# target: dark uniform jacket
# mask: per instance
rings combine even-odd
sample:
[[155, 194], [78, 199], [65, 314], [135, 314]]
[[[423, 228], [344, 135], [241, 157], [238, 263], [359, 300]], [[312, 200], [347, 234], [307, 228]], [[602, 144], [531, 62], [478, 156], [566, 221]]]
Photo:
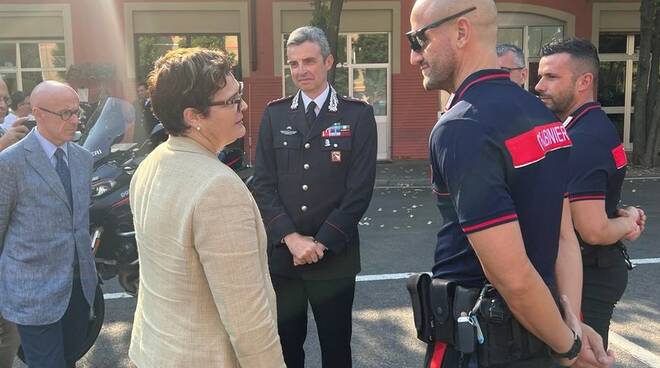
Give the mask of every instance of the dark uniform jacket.
[[[377, 140], [376, 124], [372, 107], [364, 102], [339, 96], [332, 88], [313, 126], [307, 125], [301, 93], [269, 103], [263, 115], [258, 141], [254, 183], [254, 195], [262, 215], [269, 239], [268, 254], [271, 274], [285, 277], [321, 280], [355, 276], [360, 270], [358, 222], [368, 207], [374, 187], [376, 164]], [[294, 232], [313, 237], [328, 248], [324, 258], [315, 264], [294, 267], [292, 255], [282, 240], [285, 236]]]

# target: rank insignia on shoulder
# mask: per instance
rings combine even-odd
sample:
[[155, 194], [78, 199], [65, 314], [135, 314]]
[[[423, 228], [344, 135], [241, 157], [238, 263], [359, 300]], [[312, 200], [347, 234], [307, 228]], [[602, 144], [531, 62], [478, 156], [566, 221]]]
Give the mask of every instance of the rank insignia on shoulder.
[[297, 130], [293, 130], [291, 126], [287, 126], [286, 129], [287, 130], [280, 130], [280, 132], [281, 134], [289, 136], [297, 134], [298, 132]]
[[330, 155], [331, 157], [331, 161], [334, 162], [341, 162], [341, 151], [331, 151]]
[[322, 138], [337, 137], [351, 137], [351, 129], [350, 125], [343, 125], [337, 122], [322, 132]]

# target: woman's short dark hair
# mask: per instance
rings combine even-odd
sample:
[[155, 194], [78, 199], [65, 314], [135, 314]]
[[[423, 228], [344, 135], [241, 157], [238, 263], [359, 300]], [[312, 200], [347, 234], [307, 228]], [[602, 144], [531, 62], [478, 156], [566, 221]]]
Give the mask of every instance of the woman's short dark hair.
[[231, 72], [231, 62], [225, 53], [220, 51], [201, 48], [181, 48], [170, 51], [156, 61], [155, 67], [148, 77], [148, 83], [152, 107], [154, 114], [161, 122], [170, 135], [177, 136], [182, 135], [191, 128], [183, 121], [183, 111], [187, 108], [194, 108], [207, 117], [212, 96], [226, 85], [226, 78]]
[[14, 112], [18, 109], [18, 105], [24, 102], [27, 96], [24, 92], [20, 91], [16, 91], [10, 95], [11, 101], [10, 107]]

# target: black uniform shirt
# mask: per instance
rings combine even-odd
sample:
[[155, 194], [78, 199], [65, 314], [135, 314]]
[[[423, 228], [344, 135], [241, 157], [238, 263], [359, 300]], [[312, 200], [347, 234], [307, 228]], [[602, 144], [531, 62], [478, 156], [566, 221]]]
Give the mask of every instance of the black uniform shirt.
[[570, 165], [569, 198], [571, 202], [583, 200], [605, 200], [606, 211], [609, 218], [616, 217], [617, 207], [621, 197], [621, 190], [626, 172], [627, 161], [624, 149], [614, 125], [609, 119], [598, 103], [591, 102], [583, 105], [570, 115], [564, 123], [570, 137], [574, 144], [571, 152]]
[[482, 286], [485, 280], [483, 270], [467, 238], [466, 234], [513, 221], [519, 221], [527, 254], [533, 265], [547, 284], [554, 285], [554, 267], [557, 253], [563, 202], [567, 181], [569, 152], [570, 140], [562, 124], [538, 99], [509, 80], [509, 74], [500, 70], [483, 70], [470, 75], [456, 91], [450, 103], [451, 108], [441, 118], [435, 126], [430, 137], [431, 164], [433, 176], [433, 186], [444, 223], [439, 232], [435, 255], [434, 276], [453, 280], [470, 287]]

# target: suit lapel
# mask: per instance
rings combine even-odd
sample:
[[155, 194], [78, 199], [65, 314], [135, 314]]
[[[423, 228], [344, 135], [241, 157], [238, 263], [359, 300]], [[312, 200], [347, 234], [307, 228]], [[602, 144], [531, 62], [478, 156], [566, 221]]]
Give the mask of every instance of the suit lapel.
[[75, 195], [75, 193], [86, 193], [85, 185], [89, 186], [91, 183], [85, 178], [90, 179], [85, 175], [81, 175], [81, 173], [86, 174], [86, 171], [83, 171], [84, 163], [80, 157], [79, 152], [73, 144], [68, 144], [68, 159], [69, 169], [71, 173], [71, 181], [73, 196], [73, 213], [75, 214], [83, 210], [89, 210], [81, 208], [81, 203], [82, 197], [79, 195]]
[[310, 128], [306, 120], [305, 113], [304, 103], [302, 103], [302, 98], [300, 98], [301, 103], [299, 105], [297, 109], [289, 110], [289, 118], [293, 123], [298, 131], [300, 132], [302, 137], [306, 137], [310, 129]]
[[28, 162], [38, 174], [67, 206], [71, 209], [65, 190], [59, 177], [38, 141], [33, 131], [25, 139], [25, 143], [24, 147], [26, 151], [26, 158]]

